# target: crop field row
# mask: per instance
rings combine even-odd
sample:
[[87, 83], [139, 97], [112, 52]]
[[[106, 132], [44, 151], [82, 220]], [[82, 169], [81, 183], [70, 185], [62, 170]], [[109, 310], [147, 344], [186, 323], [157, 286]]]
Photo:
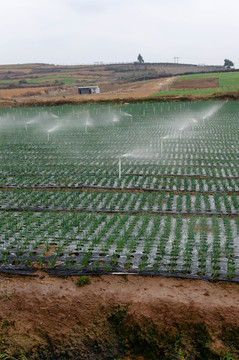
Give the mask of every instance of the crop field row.
[[235, 178], [216, 178], [202, 177], [196, 178], [192, 176], [191, 177], [174, 175], [169, 176], [137, 175], [124, 175], [124, 179], [119, 181], [118, 176], [114, 174], [102, 175], [80, 174], [46, 174], [28, 174], [27, 176], [23, 173], [20, 175], [10, 173], [9, 175], [7, 174], [1, 175], [1, 187], [31, 188], [44, 187], [63, 187], [78, 188], [90, 186], [126, 189], [134, 189], [138, 188], [143, 190], [170, 191], [211, 192], [238, 192], [239, 186], [239, 179]]
[[0, 115], [0, 270], [14, 272], [30, 272], [36, 267], [48, 271], [53, 275], [92, 273], [137, 273], [239, 281], [239, 116], [239, 104], [231, 102], [201, 103], [144, 104], [68, 106], [62, 107], [1, 110]]
[[199, 214], [209, 213], [220, 214], [230, 214], [239, 215], [239, 196], [235, 194], [230, 195], [224, 194], [223, 195], [216, 193], [213, 196], [199, 193], [195, 195], [189, 194], [178, 194], [161, 192], [159, 193], [130, 193], [102, 191], [55, 191], [37, 191], [27, 190], [3, 191], [0, 191], [0, 209], [11, 210], [9, 209], [21, 210], [22, 208], [32, 210], [38, 208], [42, 210], [86, 211], [135, 212], [137, 211], [148, 212], [198, 213]]
[[[219, 277], [223, 279], [238, 276], [239, 266], [239, 257], [234, 255], [238, 252], [239, 218], [231, 219], [227, 217], [219, 218], [215, 216], [211, 218], [205, 216], [200, 218], [193, 216], [188, 218], [165, 216], [166, 217], [141, 215], [131, 216], [127, 214], [123, 215], [89, 214], [56, 214], [27, 212], [10, 214], [1, 212], [1, 233], [0, 238], [1, 250], [1, 262], [9, 264], [12, 268], [22, 265], [26, 266], [37, 261], [44, 266], [47, 266], [50, 272], [69, 270], [73, 271], [96, 271], [102, 269], [108, 272], [113, 271], [121, 271], [136, 272], [141, 271], [159, 273], [169, 273], [174, 272], [194, 276]], [[54, 268], [58, 261], [58, 269]]]

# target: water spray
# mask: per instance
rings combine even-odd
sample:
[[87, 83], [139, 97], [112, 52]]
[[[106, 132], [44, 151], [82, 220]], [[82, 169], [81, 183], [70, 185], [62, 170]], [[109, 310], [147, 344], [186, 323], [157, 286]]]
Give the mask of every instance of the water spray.
[[112, 120], [113, 124], [113, 127], [115, 123], [119, 121], [117, 117], [115, 115]]
[[125, 112], [121, 112], [123, 116], [130, 117], [132, 123], [132, 118], [133, 118], [132, 114]]
[[88, 120], [88, 118], [85, 123], [85, 133], [89, 133], [88, 132], [87, 128], [90, 124]]
[[182, 132], [184, 129], [184, 127], [183, 127], [179, 129], [180, 133], [180, 140], [182, 137]]
[[48, 137], [48, 143], [50, 139], [50, 133], [58, 129], [60, 126], [58, 123], [57, 125], [47, 131]]
[[163, 139], [165, 138], [161, 137], [160, 140], [160, 152], [161, 156], [163, 152]]

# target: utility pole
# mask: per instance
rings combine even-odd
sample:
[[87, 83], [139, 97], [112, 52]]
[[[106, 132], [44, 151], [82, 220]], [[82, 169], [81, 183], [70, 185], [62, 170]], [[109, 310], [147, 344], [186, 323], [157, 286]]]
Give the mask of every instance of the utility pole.
[[179, 61], [179, 57], [176, 57], [175, 55], [174, 59], [174, 63], [177, 63], [177, 65]]

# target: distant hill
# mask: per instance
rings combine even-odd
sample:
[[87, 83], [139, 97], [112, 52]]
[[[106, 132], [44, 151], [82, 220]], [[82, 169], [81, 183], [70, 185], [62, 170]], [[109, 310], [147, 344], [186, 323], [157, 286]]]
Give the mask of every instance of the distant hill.
[[223, 66], [207, 66], [188, 64], [162, 63], [146, 63], [140, 64], [136, 63], [87, 65], [83, 65], [67, 66], [35, 63], [37, 64], [24, 64], [0, 65], [0, 89], [58, 86], [70, 86], [99, 85], [104, 88], [117, 84], [121, 84], [138, 81], [185, 74], [216, 72], [226, 71]]

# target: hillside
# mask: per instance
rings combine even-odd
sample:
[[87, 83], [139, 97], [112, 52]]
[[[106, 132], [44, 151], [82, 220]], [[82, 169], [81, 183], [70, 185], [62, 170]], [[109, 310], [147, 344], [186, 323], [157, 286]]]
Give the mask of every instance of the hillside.
[[[156, 64], [150, 63], [139, 64], [129, 63], [130, 64], [92, 65], [64, 66], [44, 64], [0, 65], [0, 108], [35, 106], [48, 106], [68, 104], [81, 104], [85, 102], [118, 102], [147, 101], [161, 101], [212, 100], [230, 99], [234, 100], [238, 98], [238, 86], [237, 82], [238, 72], [225, 70], [224, 66], [203, 66], [179, 64], [161, 63]], [[84, 95], [79, 96], [77, 87], [88, 85], [100, 85], [100, 94]]]
[[196, 73], [216, 71], [222, 71], [225, 69], [221, 66], [202, 66], [179, 64], [162, 63], [156, 64], [147, 63], [143, 64], [123, 64], [101, 65], [58, 66], [57, 65], [39, 64], [7, 65], [0, 66], [0, 89], [47, 87], [52, 86], [56, 87], [60, 85], [63, 86], [82, 86], [92, 84], [100, 85], [103, 92], [111, 89], [118, 85], [134, 81], [139, 81], [171, 76], [188, 73]]

